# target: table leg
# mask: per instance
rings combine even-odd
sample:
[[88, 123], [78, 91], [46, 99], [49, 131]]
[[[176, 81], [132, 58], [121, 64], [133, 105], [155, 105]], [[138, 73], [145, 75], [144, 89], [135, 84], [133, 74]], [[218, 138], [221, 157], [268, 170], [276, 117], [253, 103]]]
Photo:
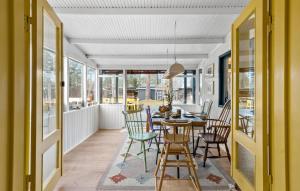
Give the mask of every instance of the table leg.
[[194, 136], [194, 126], [192, 126], [192, 140], [193, 152], [192, 150], [193, 154], [192, 152], [193, 156], [195, 156], [194, 149], [195, 149]]
[[[180, 167], [177, 167], [177, 177], [179, 180], [180, 176]], [[175, 133], [178, 134], [178, 129], [179, 128], [175, 127]], [[176, 159], [179, 160], [179, 155], [176, 155]]]
[[[180, 167], [177, 167], [177, 177], [179, 180], [180, 176]], [[176, 159], [179, 160], [179, 155], [176, 155]]]

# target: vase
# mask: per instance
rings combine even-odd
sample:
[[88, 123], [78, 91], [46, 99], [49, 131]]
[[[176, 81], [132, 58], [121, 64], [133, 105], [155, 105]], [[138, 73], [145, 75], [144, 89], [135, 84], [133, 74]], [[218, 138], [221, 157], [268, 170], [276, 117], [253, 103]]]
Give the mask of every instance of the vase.
[[168, 104], [168, 108], [171, 113], [172, 111], [172, 104]]

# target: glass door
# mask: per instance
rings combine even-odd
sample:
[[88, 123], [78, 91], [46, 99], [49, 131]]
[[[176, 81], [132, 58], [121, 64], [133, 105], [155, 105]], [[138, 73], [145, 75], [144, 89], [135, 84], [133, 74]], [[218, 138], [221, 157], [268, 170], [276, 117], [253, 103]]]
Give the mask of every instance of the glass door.
[[232, 174], [234, 179], [242, 190], [252, 191], [250, 190], [265, 190], [268, 186], [268, 159], [267, 126], [268, 117], [267, 112], [267, 62], [267, 28], [266, 17], [267, 9], [266, 1], [252, 0], [249, 4], [233, 24], [232, 29], [233, 71], [233, 112], [232, 149], [233, 155]]
[[61, 83], [62, 77], [62, 24], [46, 0], [34, 0], [32, 3], [32, 16], [33, 20], [32, 27], [32, 91], [32, 149], [32, 162], [31, 166], [32, 178], [31, 189], [35, 191], [47, 191], [53, 190], [55, 185], [62, 174], [62, 93]]

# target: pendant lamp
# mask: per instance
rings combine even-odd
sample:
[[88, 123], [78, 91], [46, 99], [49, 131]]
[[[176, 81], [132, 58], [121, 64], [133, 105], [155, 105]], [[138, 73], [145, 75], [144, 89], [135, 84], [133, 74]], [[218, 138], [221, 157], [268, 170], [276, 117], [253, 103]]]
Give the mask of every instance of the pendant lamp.
[[175, 20], [174, 29], [174, 39], [175, 43], [174, 44], [174, 55], [175, 63], [170, 66], [167, 70], [164, 75], [164, 79], [171, 79], [176, 76], [184, 72], [185, 69], [184, 69], [183, 65], [177, 62], [176, 57], [176, 22]]

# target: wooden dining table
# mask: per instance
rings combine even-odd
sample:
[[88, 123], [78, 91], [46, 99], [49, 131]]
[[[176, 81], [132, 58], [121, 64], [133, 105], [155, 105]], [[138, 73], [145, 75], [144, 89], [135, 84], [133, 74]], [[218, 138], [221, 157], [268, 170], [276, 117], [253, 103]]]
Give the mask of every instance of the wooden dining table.
[[[195, 127], [203, 127], [203, 129], [206, 125], [207, 121], [204, 120], [199, 117], [196, 116], [192, 117], [187, 117], [185, 116], [185, 112], [182, 111], [181, 117], [177, 118], [173, 118], [171, 117], [168, 119], [181, 120], [188, 120], [192, 121], [192, 136], [193, 152], [194, 152], [195, 149], [194, 150], [195, 144], [194, 135]], [[153, 117], [153, 114], [152, 116], [152, 121], [153, 125], [160, 126], [161, 126], [161, 121], [166, 119], [163, 117]], [[193, 153], [193, 157], [194, 155], [194, 153]]]

